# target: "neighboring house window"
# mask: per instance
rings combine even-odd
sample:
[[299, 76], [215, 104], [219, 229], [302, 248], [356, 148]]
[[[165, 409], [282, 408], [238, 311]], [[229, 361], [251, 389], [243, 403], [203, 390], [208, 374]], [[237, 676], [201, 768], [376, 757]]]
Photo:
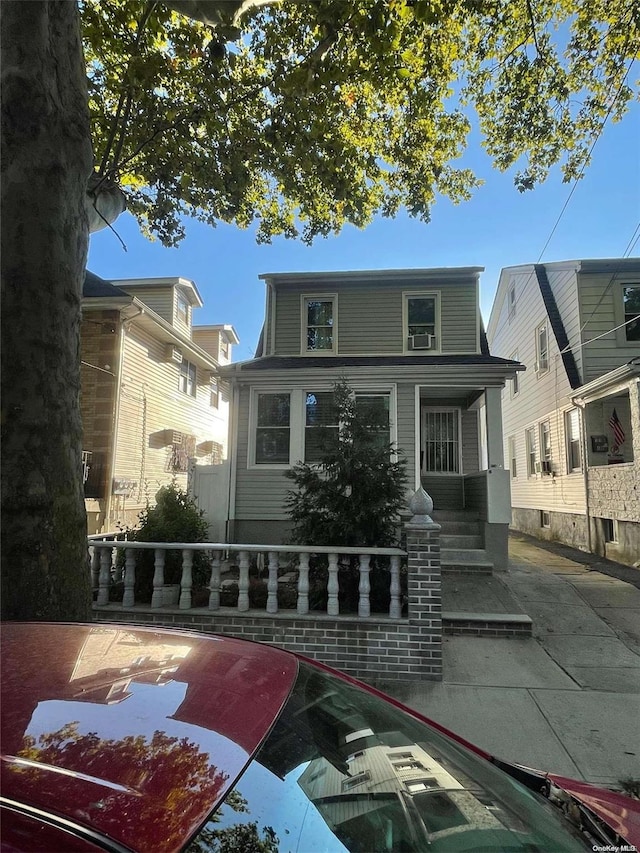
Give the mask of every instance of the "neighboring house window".
[[[519, 391], [519, 374], [515, 373], [512, 380], [511, 389], [511, 396], [514, 397], [518, 395]], [[515, 351], [509, 358], [514, 361], [519, 361], [518, 351]]]
[[565, 414], [565, 431], [567, 447], [567, 469], [569, 473], [582, 470], [582, 459], [580, 429], [580, 421], [578, 409], [572, 409]]
[[547, 473], [550, 471], [552, 455], [550, 421], [545, 421], [540, 424], [539, 436], [540, 438], [540, 457], [542, 465], [542, 470]]
[[536, 453], [536, 447], [535, 428], [529, 428], [525, 430], [525, 441], [527, 460], [527, 475], [530, 477], [535, 475], [537, 458]]
[[604, 541], [607, 543], [618, 543], [618, 524], [617, 520], [608, 518], [602, 518], [600, 519], [602, 527]]
[[335, 347], [335, 314], [336, 302], [335, 297], [325, 298], [316, 298], [306, 297], [304, 301], [306, 336], [304, 347], [307, 352], [333, 352]]
[[221, 337], [220, 342], [220, 352], [221, 356], [225, 359], [229, 359], [229, 342], [223, 337]]
[[508, 293], [508, 315], [509, 319], [515, 318], [516, 310], [516, 293], [515, 282], [511, 282]]
[[335, 411], [332, 392], [314, 392], [308, 391], [306, 395], [305, 406], [305, 443], [304, 462], [318, 462], [322, 458], [323, 440], [328, 430], [337, 433], [339, 426], [335, 420]]
[[195, 398], [196, 395], [196, 390], [197, 370], [196, 365], [184, 359], [183, 360], [180, 366], [179, 389], [184, 393]]
[[517, 468], [516, 445], [516, 441], [515, 436], [510, 436], [508, 440], [508, 454], [510, 467], [511, 477], [516, 479], [517, 475]]
[[219, 389], [217, 377], [212, 377], [210, 381], [210, 406], [214, 408], [219, 408]]
[[343, 780], [342, 785], [342, 790], [346, 791], [361, 785], [370, 780], [371, 776], [369, 771], [365, 771]]
[[257, 398], [257, 418], [255, 452], [255, 464], [288, 464], [290, 453], [290, 395], [279, 393], [258, 393]]
[[186, 325], [190, 324], [189, 323], [189, 317], [190, 307], [188, 302], [182, 295], [178, 295], [177, 298], [177, 309], [176, 307], [177, 318]]
[[408, 294], [406, 298], [406, 331], [409, 350], [437, 349], [437, 331], [438, 303], [436, 294], [427, 296]]
[[545, 322], [536, 328], [536, 373], [540, 375], [547, 372], [549, 368], [549, 357], [548, 334], [547, 323]]
[[424, 448], [423, 473], [443, 473], [448, 474], [460, 472], [459, 415], [458, 410], [431, 410], [425, 409], [423, 415], [424, 433]]
[[624, 286], [623, 289], [624, 318], [625, 326], [625, 336], [627, 341], [634, 342], [640, 341], [640, 285]]

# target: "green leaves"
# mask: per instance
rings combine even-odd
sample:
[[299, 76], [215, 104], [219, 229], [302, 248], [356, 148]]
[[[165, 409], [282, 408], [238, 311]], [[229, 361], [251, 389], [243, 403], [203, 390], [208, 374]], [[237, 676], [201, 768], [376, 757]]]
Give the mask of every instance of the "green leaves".
[[209, 28], [159, 3], [153, 5], [137, 0], [82, 0], [82, 12], [96, 162], [102, 172], [118, 176], [130, 194], [129, 207], [149, 232], [170, 246], [181, 238], [180, 217], [188, 214], [209, 223], [232, 222], [244, 227], [256, 222], [258, 240], [269, 241], [274, 235], [301, 236], [306, 242], [340, 230], [347, 221], [363, 228], [377, 212], [392, 216], [402, 206], [426, 222], [439, 195], [457, 202], [467, 199], [480, 181], [454, 162], [465, 150], [471, 113], [476, 112], [487, 152], [498, 169], [520, 168], [514, 179], [519, 189], [533, 188], [559, 163], [567, 180], [578, 175], [595, 133], [609, 114], [617, 120], [635, 94], [626, 69], [639, 44], [639, 16], [633, 3], [624, 9], [612, 0], [534, 0], [518, 3], [501, 0], [420, 0], [410, 5], [403, 0], [318, 0], [312, 3], [285, 2], [259, 9], [246, 22], [241, 39], [223, 44], [230, 31]]

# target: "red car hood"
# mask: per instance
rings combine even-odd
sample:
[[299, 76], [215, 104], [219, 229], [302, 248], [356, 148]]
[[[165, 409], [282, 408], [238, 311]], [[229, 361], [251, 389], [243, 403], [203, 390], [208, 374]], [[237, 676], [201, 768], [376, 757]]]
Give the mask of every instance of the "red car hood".
[[548, 774], [547, 778], [554, 784], [589, 809], [608, 826], [624, 839], [626, 843], [640, 850], [640, 800], [635, 800], [624, 795], [554, 774]]
[[2, 793], [7, 798], [92, 828], [128, 847], [142, 851], [179, 850], [225, 796], [270, 729], [288, 696], [299, 668], [295, 656], [277, 649], [227, 638], [125, 626], [4, 623], [2, 627]]

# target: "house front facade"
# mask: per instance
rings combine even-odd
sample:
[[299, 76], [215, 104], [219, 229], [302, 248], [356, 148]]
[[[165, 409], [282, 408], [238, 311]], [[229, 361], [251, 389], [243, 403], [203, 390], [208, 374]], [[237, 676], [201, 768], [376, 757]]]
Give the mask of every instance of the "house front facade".
[[266, 285], [266, 316], [256, 358], [221, 368], [232, 389], [229, 542], [284, 543], [291, 541], [291, 527], [283, 504], [291, 483], [283, 474], [297, 462], [317, 460], [316, 430], [336, 382], [346, 381], [360, 400], [377, 408], [387, 419], [390, 440], [406, 460], [410, 491], [422, 485], [433, 498], [435, 511], [471, 512], [482, 521], [483, 545], [496, 567], [506, 564], [506, 540], [509, 517], [508, 473], [504, 471], [501, 423], [501, 389], [522, 368], [516, 361], [489, 355], [479, 309], [479, 267], [461, 268], [270, 274], [261, 276]]
[[227, 384], [219, 376], [219, 367], [232, 361], [232, 346], [239, 341], [233, 328], [227, 325], [193, 326], [191, 313], [203, 304], [194, 282], [181, 278], [139, 279], [107, 282], [87, 272], [83, 292], [83, 316], [81, 332], [81, 408], [83, 424], [83, 456], [87, 518], [90, 533], [112, 531], [119, 525], [135, 525], [140, 511], [152, 500], [160, 487], [174, 481], [186, 489], [189, 461], [194, 458], [199, 464], [218, 465], [227, 457], [229, 402]]
[[510, 382], [503, 393], [505, 456], [510, 470], [514, 528], [547, 539], [553, 539], [634, 565], [640, 558], [640, 424], [638, 381], [640, 349], [640, 258], [572, 261], [511, 267], [502, 271], [487, 331], [492, 352], [525, 363], [527, 371]]

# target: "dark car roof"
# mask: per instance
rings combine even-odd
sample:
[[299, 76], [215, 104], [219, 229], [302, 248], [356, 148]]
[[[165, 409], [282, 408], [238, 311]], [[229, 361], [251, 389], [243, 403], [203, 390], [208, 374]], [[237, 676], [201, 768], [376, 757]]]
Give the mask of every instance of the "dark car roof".
[[2, 795], [91, 828], [134, 850], [178, 850], [223, 799], [265, 737], [288, 696], [297, 674], [297, 658], [283, 651], [230, 638], [116, 625], [10, 624], [2, 625]]

